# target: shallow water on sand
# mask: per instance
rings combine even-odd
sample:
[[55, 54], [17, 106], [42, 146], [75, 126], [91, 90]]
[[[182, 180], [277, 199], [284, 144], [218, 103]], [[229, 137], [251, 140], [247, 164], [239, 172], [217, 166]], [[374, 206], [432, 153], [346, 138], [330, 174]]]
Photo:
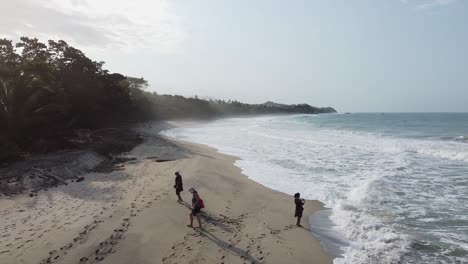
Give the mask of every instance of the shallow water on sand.
[[243, 158], [235, 163], [252, 179], [271, 188], [291, 194], [299, 191], [304, 198], [322, 200], [330, 210], [325, 217], [329, 224], [316, 230], [328, 247], [341, 256], [334, 263], [468, 263], [468, 149], [468, 114], [333, 114], [329, 115], [304, 115], [225, 119], [207, 123], [164, 131], [164, 135], [214, 146], [222, 152]]

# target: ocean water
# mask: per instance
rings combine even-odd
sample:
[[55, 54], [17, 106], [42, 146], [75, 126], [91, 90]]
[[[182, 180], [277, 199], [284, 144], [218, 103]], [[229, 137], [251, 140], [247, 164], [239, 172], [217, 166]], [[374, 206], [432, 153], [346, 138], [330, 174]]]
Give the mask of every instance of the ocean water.
[[340, 255], [335, 259], [334, 263], [468, 263], [468, 113], [382, 114], [364, 114], [339, 114], [274, 116], [224, 119], [188, 127], [173, 129], [161, 132], [168, 136], [213, 146], [222, 152], [240, 157], [236, 163], [248, 177], [270, 188], [291, 194], [299, 191], [304, 198], [321, 200], [329, 210], [322, 214], [328, 224], [317, 229], [325, 244], [331, 243], [328, 248], [338, 247]]

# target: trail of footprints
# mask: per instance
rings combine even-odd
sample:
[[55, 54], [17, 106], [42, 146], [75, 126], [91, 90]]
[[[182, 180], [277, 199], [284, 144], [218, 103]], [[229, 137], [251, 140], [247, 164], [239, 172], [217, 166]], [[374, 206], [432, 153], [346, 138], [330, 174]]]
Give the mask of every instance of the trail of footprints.
[[95, 251], [89, 256], [80, 258], [79, 262], [87, 264], [96, 263], [103, 260], [108, 255], [116, 252], [115, 245], [117, 245], [118, 241], [125, 237], [123, 236], [130, 226], [130, 218], [123, 218], [120, 228], [115, 229], [111, 235], [105, 240], [99, 244]]
[[[154, 201], [159, 200], [162, 196], [166, 196], [170, 193], [166, 190], [159, 194], [156, 193], [154, 182], [154, 178], [147, 179], [143, 181], [138, 181], [138, 177], [134, 177], [126, 186], [144, 186], [137, 194], [129, 205], [129, 206], [123, 209], [128, 215], [119, 222], [119, 226], [113, 231], [111, 235], [99, 244], [94, 252], [86, 256], [81, 257], [77, 262], [81, 264], [88, 264], [100, 262], [108, 255], [116, 252], [115, 246], [117, 245], [120, 240], [124, 238], [126, 233], [131, 225], [131, 219], [135, 217], [145, 209], [150, 207]], [[92, 231], [107, 220], [111, 219], [120, 210], [115, 210], [110, 213], [105, 214], [106, 210], [112, 209], [123, 197], [119, 197], [119, 200], [112, 200], [112, 203], [105, 205], [100, 208], [96, 208], [91, 212], [93, 216], [94, 220], [91, 224], [86, 225], [82, 231], [72, 241], [56, 250], [49, 252], [49, 256], [40, 262], [42, 264], [56, 263], [64, 258], [70, 250], [80, 244], [85, 242]]]
[[[142, 172], [146, 175], [155, 175], [151, 172], [147, 172], [147, 167], [143, 165], [133, 166], [124, 172], [99, 173], [88, 176], [86, 180], [79, 189], [74, 185], [62, 186], [60, 190], [50, 189], [43, 192], [31, 199], [27, 198], [16, 204], [0, 210], [0, 218], [4, 220], [6, 224], [0, 230], [0, 256], [4, 254], [15, 254], [24, 252], [35, 244], [46, 242], [48, 236], [55, 235], [50, 232], [66, 232], [68, 226], [79, 221], [83, 223], [89, 222], [80, 234], [67, 244], [51, 252], [41, 263], [51, 263], [61, 259], [63, 255], [77, 244], [86, 240], [86, 236], [101, 223], [107, 219], [114, 217], [117, 207], [121, 210], [122, 200], [132, 194], [133, 186], [144, 186], [128, 209], [129, 213], [128, 219], [134, 217], [143, 210], [151, 206], [154, 200], [158, 199], [160, 195], [155, 196], [152, 201], [147, 193], [155, 194], [155, 178], [159, 178], [158, 175], [147, 177], [140, 177]], [[162, 195], [168, 195], [167, 189]], [[117, 236], [113, 233], [109, 239]], [[106, 244], [115, 243], [111, 241]]]
[[[86, 217], [92, 215], [95, 219], [99, 210], [105, 210], [105, 207], [99, 208], [100, 204], [96, 202], [87, 201], [87, 209], [81, 210], [86, 204], [86, 202], [77, 198], [67, 197], [58, 193], [58, 195], [45, 198], [36, 198], [40, 201], [35, 204], [36, 208], [33, 210], [27, 210], [21, 209], [15, 212], [16, 217], [11, 217], [5, 218], [10, 224], [5, 225], [2, 231], [0, 245], [7, 249], [0, 252], [1, 254], [16, 250], [29, 248], [30, 243], [42, 238], [51, 231], [56, 230], [61, 230], [65, 227]], [[1, 213], [7, 214], [11, 212], [7, 209]], [[18, 234], [14, 237], [11, 232], [15, 232]], [[110, 201], [112, 207], [115, 200]], [[26, 207], [29, 205], [26, 203]]]
[[[216, 217], [203, 212], [201, 214], [204, 225], [204, 230], [197, 229], [185, 236], [183, 241], [177, 242], [173, 245], [169, 254], [162, 259], [163, 264], [171, 264], [180, 263], [180, 259], [196, 259], [194, 247], [199, 247], [203, 240], [217, 240], [217, 242], [210, 241], [207, 243], [215, 243], [220, 247], [219, 251], [219, 263], [224, 264], [228, 255], [237, 255], [244, 263], [255, 264], [263, 263], [265, 255], [261, 246], [260, 240], [264, 239], [267, 234], [261, 234], [258, 236], [250, 236], [241, 232], [244, 227], [243, 221], [248, 215], [248, 213], [244, 213], [235, 218], [228, 217], [233, 201], [228, 199], [224, 214], [220, 214]], [[237, 245], [246, 240], [249, 242], [245, 249], [237, 248]], [[233, 197], [235, 201], [239, 194], [238, 188], [234, 188]], [[213, 238], [213, 231], [216, 231], [216, 237], [220, 232], [223, 237], [217, 238]]]
[[[223, 240], [219, 239], [216, 243], [220, 247], [218, 251], [218, 255], [220, 263], [225, 263], [227, 255], [237, 255], [244, 263], [255, 264], [263, 263], [265, 257], [268, 253], [265, 254], [261, 245], [261, 240], [266, 238], [267, 234], [261, 234], [254, 236], [250, 236], [241, 232], [244, 226], [242, 222], [248, 213], [245, 213], [236, 218], [230, 218], [222, 213], [217, 217], [211, 217], [205, 214], [203, 217], [205, 221], [205, 230], [195, 229], [190, 233], [183, 237], [183, 241], [177, 242], [173, 245], [169, 254], [161, 259], [164, 264], [180, 263], [180, 259], [191, 259], [195, 258], [195, 248], [199, 246], [204, 240], [208, 240], [213, 237], [212, 232], [217, 230], [216, 234], [223, 233]], [[236, 247], [244, 241], [248, 241], [246, 248], [238, 248]], [[209, 243], [215, 243], [210, 240]]]
[[[191, 246], [187, 246], [192, 243], [191, 239], [195, 239], [198, 238], [197, 242], [195, 243], [199, 244], [203, 241], [200, 239], [201, 235], [200, 233], [192, 233], [185, 236], [183, 241], [181, 242], [176, 242], [172, 247], [172, 252], [169, 256], [165, 257], [161, 260], [166, 264], [170, 263], [177, 263], [177, 258], [183, 258], [187, 255], [185, 254], [189, 254], [194, 250]], [[176, 262], [173, 262], [173, 260], [176, 260]]]
[[[149, 195], [143, 195], [143, 189], [135, 198], [126, 211], [128, 211], [128, 217], [122, 219], [119, 226], [113, 230], [112, 234], [98, 245], [95, 251], [90, 254], [79, 259], [79, 263], [86, 264], [90, 264], [100, 262], [108, 255], [116, 252], [115, 247], [121, 239], [123, 239], [125, 234], [131, 225], [131, 219], [135, 217], [146, 208], [149, 208], [153, 201], [151, 200], [157, 200], [162, 196], [160, 195], [155, 195], [153, 199], [149, 199]], [[39, 262], [42, 264], [54, 263], [62, 259], [70, 249], [79, 244], [85, 242], [92, 230], [96, 229], [98, 225], [104, 222], [106, 218], [112, 218], [114, 214], [111, 214], [107, 217], [103, 217], [102, 220], [95, 220], [90, 224], [85, 226], [83, 231], [78, 234], [72, 241], [59, 249], [49, 252], [49, 257]], [[163, 192], [161, 195], [168, 195], [168, 192]]]

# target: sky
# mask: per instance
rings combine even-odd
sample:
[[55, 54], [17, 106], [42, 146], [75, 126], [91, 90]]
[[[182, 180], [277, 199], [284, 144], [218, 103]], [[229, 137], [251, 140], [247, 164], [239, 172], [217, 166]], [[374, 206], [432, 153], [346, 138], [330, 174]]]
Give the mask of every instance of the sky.
[[106, 62], [105, 66], [111, 71], [134, 77], [143, 77], [150, 82], [149, 90], [162, 94], [176, 94], [206, 98], [229, 99], [252, 103], [271, 101], [282, 103], [308, 103], [315, 106], [331, 106], [342, 112], [468, 112], [468, 0], [219, 0], [18, 0], [12, 1], [0, 0], [0, 37], [16, 40], [21, 36], [36, 37], [45, 42], [49, 39], [62, 39], [82, 50], [92, 59]]

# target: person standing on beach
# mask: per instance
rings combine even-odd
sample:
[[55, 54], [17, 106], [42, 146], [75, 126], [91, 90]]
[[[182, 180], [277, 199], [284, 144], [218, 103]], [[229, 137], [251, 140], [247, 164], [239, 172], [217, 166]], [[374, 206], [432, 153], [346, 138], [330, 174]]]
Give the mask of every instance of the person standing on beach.
[[174, 187], [176, 192], [176, 194], [178, 197], [178, 202], [182, 202], [183, 201], [180, 194], [183, 190], [183, 183], [181, 174], [177, 171], [175, 173], [176, 177], [175, 178], [175, 183]]
[[198, 193], [194, 188], [190, 188], [189, 191], [193, 195], [192, 200], [192, 209], [190, 215], [190, 224], [187, 226], [193, 228], [193, 221], [194, 215], [197, 219], [199, 224], [199, 228], [202, 228], [201, 224], [201, 220], [199, 214], [202, 208], [204, 208], [203, 200], [200, 197]]
[[301, 220], [304, 208], [303, 205], [305, 204], [305, 200], [300, 198], [300, 193], [296, 193], [294, 196], [295, 208], [295, 217], [297, 217], [297, 221], [296, 225], [300, 227], [302, 227], [301, 223]]

